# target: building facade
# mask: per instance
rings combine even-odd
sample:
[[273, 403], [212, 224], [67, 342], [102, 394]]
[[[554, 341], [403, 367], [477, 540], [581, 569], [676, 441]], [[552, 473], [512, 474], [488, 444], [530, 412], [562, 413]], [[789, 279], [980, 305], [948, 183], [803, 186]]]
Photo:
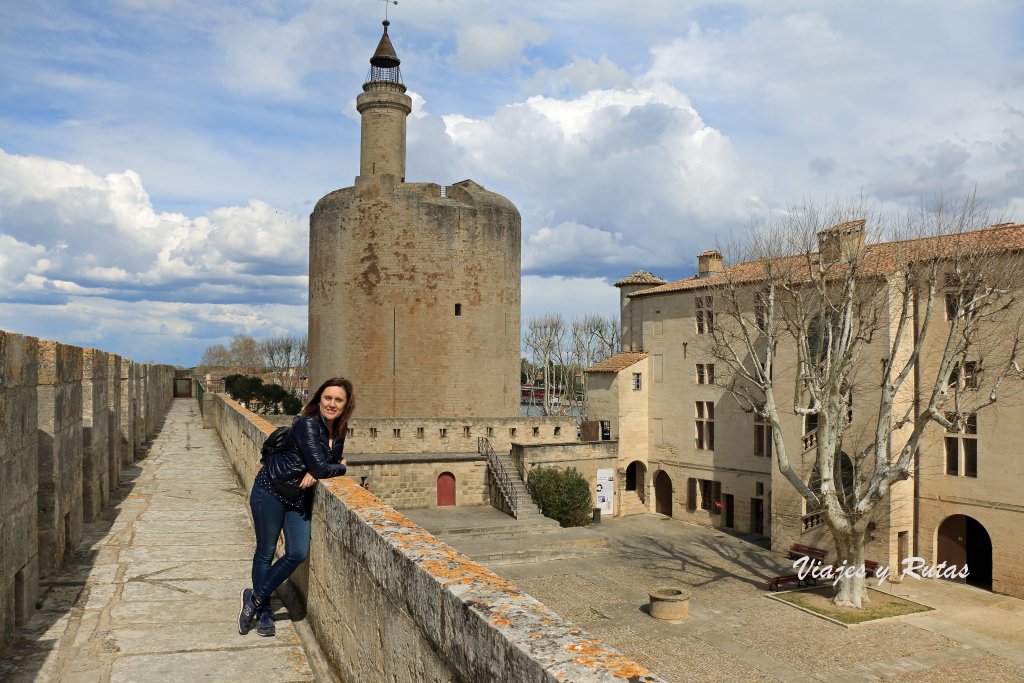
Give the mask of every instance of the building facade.
[[[617, 441], [623, 511], [634, 506], [742, 534], [770, 535], [772, 548], [786, 553], [793, 543], [829, 549], [831, 559], [837, 558], [822, 514], [808, 506], [775, 464], [770, 426], [741, 407], [724, 384], [725, 371], [713, 350], [711, 328], [715, 323], [716, 301], [727, 278], [721, 254], [713, 251], [698, 255], [698, 275], [669, 284], [642, 270], [616, 283], [621, 297], [623, 353], [588, 370], [590, 412], [601, 438]], [[1024, 598], [1024, 547], [1017, 538], [1024, 523], [1024, 453], [1024, 392], [1019, 375], [1011, 374], [1000, 389], [1000, 399], [971, 418], [960, 432], [951, 433], [936, 423], [930, 424], [915, 457], [911, 479], [895, 483], [881, 503], [867, 535], [866, 559], [898, 569], [906, 558], [921, 557], [929, 566], [942, 563], [970, 566], [969, 584]], [[853, 452], [874, 435], [883, 365], [865, 362], [851, 389], [850, 422], [843, 434], [843, 452]], [[882, 359], [895, 343], [895, 355], [905, 357], [914, 351], [923, 321], [914, 319], [914, 334], [896, 338], [897, 269], [891, 268], [878, 276], [884, 279], [881, 332], [864, 347], [863, 357]], [[789, 458], [806, 482], [811, 478], [815, 458], [815, 424], [790, 410], [780, 410], [782, 436]], [[921, 341], [919, 368], [896, 399], [896, 405], [909, 406], [934, 388], [943, 334]], [[845, 248], [863, 248], [862, 223], [822, 232], [819, 259], [839, 258]], [[1003, 224], [965, 236], [981, 245], [996, 244], [1017, 254], [1024, 250], [1024, 226]], [[796, 382], [797, 354], [780, 339], [773, 368], [774, 381], [788, 402]], [[968, 360], [950, 391], [971, 391], [971, 374], [981, 369], [982, 359]], [[1017, 338], [1014, 312], [992, 337]], [[869, 246], [878, 255], [902, 253], [887, 244]], [[933, 325], [949, 325], [940, 301]], [[895, 442], [910, 428], [904, 425], [893, 438]], [[1022, 310], [1018, 296], [1014, 311]]]

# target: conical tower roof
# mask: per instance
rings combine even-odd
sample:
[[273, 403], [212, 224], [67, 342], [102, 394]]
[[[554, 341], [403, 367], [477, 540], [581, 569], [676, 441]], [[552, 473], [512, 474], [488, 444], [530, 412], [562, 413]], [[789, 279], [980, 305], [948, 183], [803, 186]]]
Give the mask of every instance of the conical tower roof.
[[387, 20], [383, 20], [384, 31], [374, 54], [370, 60], [371, 65], [380, 68], [394, 68], [399, 66], [401, 62], [396, 53], [388, 34], [388, 27], [391, 23]]

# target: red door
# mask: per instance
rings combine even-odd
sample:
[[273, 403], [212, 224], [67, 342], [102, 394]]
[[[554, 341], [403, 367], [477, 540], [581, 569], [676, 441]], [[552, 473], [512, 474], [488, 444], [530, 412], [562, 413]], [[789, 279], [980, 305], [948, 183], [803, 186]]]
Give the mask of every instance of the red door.
[[454, 475], [448, 472], [444, 472], [437, 478], [437, 506], [454, 506], [456, 501], [455, 484], [456, 484]]

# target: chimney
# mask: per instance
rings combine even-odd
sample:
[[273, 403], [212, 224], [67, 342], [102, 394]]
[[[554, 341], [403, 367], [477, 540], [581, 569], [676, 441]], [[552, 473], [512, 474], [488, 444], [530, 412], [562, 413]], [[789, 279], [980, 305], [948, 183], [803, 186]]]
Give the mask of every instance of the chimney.
[[818, 233], [820, 259], [826, 263], [830, 263], [842, 260], [849, 261], [863, 249], [865, 243], [864, 234], [865, 219], [860, 219], [840, 224], [822, 231]]
[[724, 272], [724, 261], [721, 253], [716, 250], [708, 250], [698, 255], [698, 277], [704, 277]]

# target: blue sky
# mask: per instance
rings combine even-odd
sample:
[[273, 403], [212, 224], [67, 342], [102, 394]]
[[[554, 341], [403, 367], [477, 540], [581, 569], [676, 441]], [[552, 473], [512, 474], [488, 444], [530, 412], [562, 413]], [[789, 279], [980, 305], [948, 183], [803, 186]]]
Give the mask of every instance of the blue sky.
[[[863, 197], [895, 210], [939, 195], [976, 194], [1020, 221], [1024, 202], [1024, 7], [1016, 2], [821, 2], [537, 1], [402, 0], [389, 7], [392, 37], [416, 111], [409, 119], [408, 180], [450, 183], [469, 177], [515, 201], [523, 216], [523, 319], [546, 312], [616, 312], [617, 293], [610, 283], [642, 267], [671, 280], [693, 272], [696, 254], [794, 201]], [[378, 0], [237, 2], [179, 0], [13, 1], [0, 5], [0, 329], [118, 352], [137, 360], [193, 365], [206, 347], [240, 333], [258, 336], [304, 331], [309, 213], [319, 196], [352, 183], [358, 168], [358, 119], [353, 106], [380, 33], [384, 3]]]

